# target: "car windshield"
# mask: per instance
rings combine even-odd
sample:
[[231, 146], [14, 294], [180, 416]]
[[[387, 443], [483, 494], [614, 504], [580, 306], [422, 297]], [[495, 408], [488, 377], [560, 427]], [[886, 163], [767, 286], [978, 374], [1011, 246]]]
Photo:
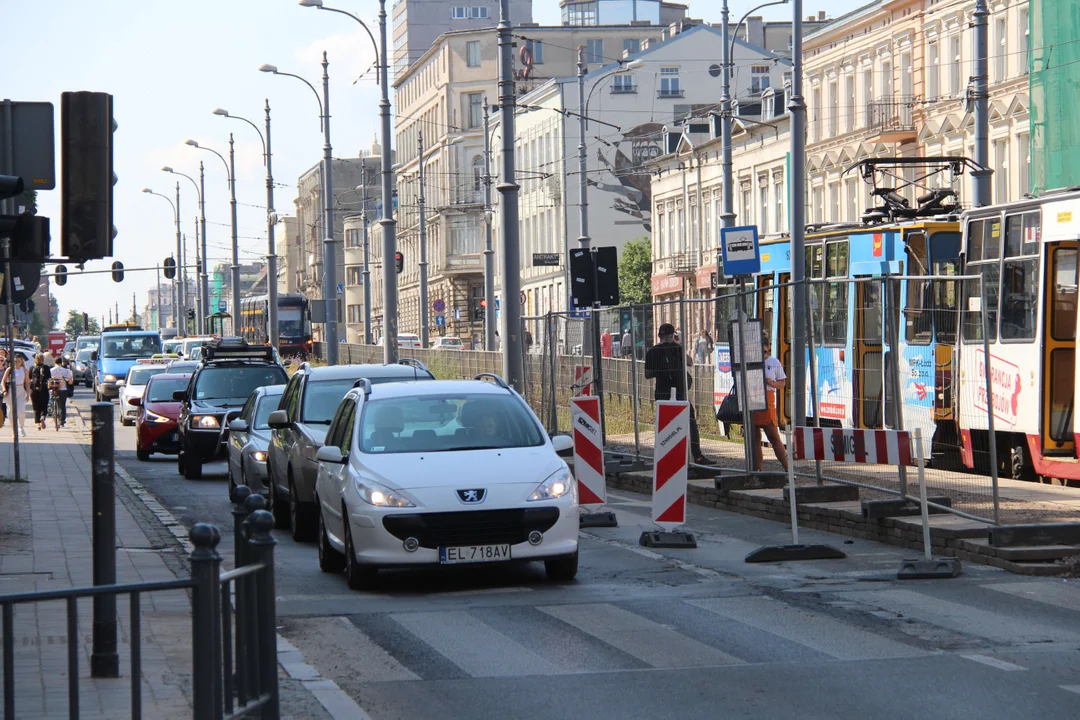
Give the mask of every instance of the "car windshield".
[[374, 454], [460, 451], [541, 446], [546, 439], [521, 401], [512, 395], [472, 394], [399, 397], [371, 400], [365, 404], [361, 419], [360, 430], [362, 452]]
[[139, 386], [146, 385], [152, 376], [158, 374], [165, 372], [165, 365], [158, 365], [160, 366], [140, 367], [132, 368], [129, 372], [127, 380], [128, 386]]
[[207, 367], [199, 374], [194, 393], [196, 401], [232, 401], [232, 404], [242, 404], [256, 388], [269, 385], [284, 384], [288, 379], [283, 369], [276, 365], [232, 365], [234, 366]]
[[107, 338], [104, 342], [103, 358], [134, 359], [150, 356], [161, 351], [161, 344], [160, 337], [156, 335], [138, 335], [134, 336], [116, 336]]
[[90, 356], [93, 350], [90, 349], [84, 349], [79, 351], [76, 358], [77, 362], [84, 363], [90, 360]]
[[[345, 378], [330, 380], [313, 380], [309, 382], [304, 392], [302, 422], [312, 424], [329, 424], [345, 394], [354, 386], [357, 378]], [[411, 375], [397, 375], [378, 377], [366, 376], [372, 385], [415, 379]]]
[[84, 338], [76, 340], [76, 344], [77, 350], [81, 350], [85, 348], [96, 349], [99, 343], [98, 338]]
[[461, 341], [457, 338], [442, 338], [439, 344], [446, 346], [461, 346]]
[[302, 335], [304, 330], [302, 313], [300, 308], [295, 308], [285, 307], [278, 310], [279, 333], [291, 337]]
[[268, 421], [268, 417], [271, 412], [278, 409], [281, 398], [281, 393], [274, 395], [266, 395], [261, 398], [256, 408], [253, 425], [254, 429], [269, 429]]
[[174, 392], [186, 390], [188, 382], [188, 377], [183, 378], [159, 378], [152, 381], [148, 384], [146, 391], [146, 403], [167, 402], [174, 402]]
[[182, 347], [183, 341], [181, 340], [171, 340], [163, 342], [163, 353], [170, 354], [177, 354], [177, 351]]
[[188, 372], [192, 371], [198, 367], [198, 362], [189, 361], [175, 361], [167, 365], [167, 372], [173, 373], [180, 372]]

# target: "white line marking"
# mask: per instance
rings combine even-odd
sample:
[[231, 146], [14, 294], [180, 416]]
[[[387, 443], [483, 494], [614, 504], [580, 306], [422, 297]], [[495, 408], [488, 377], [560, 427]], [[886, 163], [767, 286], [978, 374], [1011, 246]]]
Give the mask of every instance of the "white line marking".
[[428, 596], [443, 597], [457, 597], [496, 594], [506, 594], [520, 592], [528, 592], [534, 589], [529, 587], [520, 586], [518, 587], [500, 587], [469, 590], [429, 593]]
[[1027, 668], [1014, 664], [995, 658], [983, 655], [973, 654], [965, 654], [959, 656], [961, 657], [1005, 671], [1025, 671]]
[[1058, 687], [1062, 688], [1061, 689], [1078, 694], [1080, 694], [1080, 685], [1063, 685]]

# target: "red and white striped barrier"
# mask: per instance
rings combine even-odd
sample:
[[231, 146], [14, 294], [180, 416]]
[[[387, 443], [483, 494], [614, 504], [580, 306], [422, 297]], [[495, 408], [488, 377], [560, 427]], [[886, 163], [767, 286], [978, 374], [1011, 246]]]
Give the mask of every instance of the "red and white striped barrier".
[[657, 401], [656, 406], [656, 430], [655, 434], [652, 507], [652, 520], [669, 532], [686, 521], [686, 500], [688, 473], [689, 404], [684, 401]]
[[591, 366], [581, 365], [574, 365], [574, 382], [572, 396], [576, 397], [581, 396], [588, 396], [592, 395], [592, 383], [593, 375]]
[[912, 452], [911, 434], [906, 431], [839, 428], [795, 427], [794, 432], [794, 455], [796, 459], [833, 461], [851, 463], [885, 464], [897, 466], [915, 464]]
[[578, 484], [579, 504], [583, 506], [603, 505], [606, 501], [606, 486], [601, 434], [599, 396], [571, 397], [571, 421], [573, 429], [574, 447], [574, 473]]

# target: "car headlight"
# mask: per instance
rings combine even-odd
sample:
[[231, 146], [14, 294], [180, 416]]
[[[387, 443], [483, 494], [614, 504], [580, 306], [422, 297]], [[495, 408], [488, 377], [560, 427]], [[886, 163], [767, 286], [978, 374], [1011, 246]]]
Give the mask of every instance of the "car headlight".
[[212, 415], [196, 415], [192, 417], [191, 423], [193, 428], [200, 429], [216, 429], [221, 426], [217, 417]]
[[355, 487], [362, 500], [371, 505], [381, 507], [415, 507], [414, 503], [399, 492], [391, 490], [369, 479], [357, 477], [354, 481]]
[[145, 414], [145, 421], [152, 423], [163, 423], [172, 422], [172, 419], [158, 414], [151, 411], [147, 410]]
[[86, 367], [82, 364], [80, 363], [76, 365], [76, 370], [80, 372], [84, 372]]
[[537, 486], [528, 499], [530, 501], [535, 501], [553, 499], [562, 497], [574, 490], [574, 482], [568, 468], [564, 467], [558, 470]]
[[267, 458], [267, 453], [263, 451], [255, 451], [251, 453], [251, 457], [253, 461], [261, 463], [265, 462]]
[[105, 374], [102, 378], [104, 382], [117, 382], [117, 377], [113, 374]]

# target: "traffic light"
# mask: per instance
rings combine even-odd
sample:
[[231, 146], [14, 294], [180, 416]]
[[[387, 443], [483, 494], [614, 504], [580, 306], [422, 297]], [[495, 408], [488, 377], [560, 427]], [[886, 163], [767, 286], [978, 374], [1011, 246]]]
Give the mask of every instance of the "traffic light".
[[395, 269], [397, 274], [401, 274], [403, 271], [403, 253], [399, 252], [395, 252]]
[[57, 286], [64, 286], [67, 282], [67, 267], [61, 264], [56, 266], [54, 273], [54, 281]]
[[112, 114], [112, 96], [106, 93], [86, 92], [64, 92], [61, 99], [62, 207], [61, 251], [63, 256], [78, 261], [112, 256], [112, 241], [116, 234], [113, 224], [113, 187], [116, 181], [113, 171], [113, 134], [116, 128]]
[[19, 307], [22, 312], [26, 314], [30, 314], [34, 311], [35, 305], [34, 300], [29, 298], [20, 302]]
[[187, 310], [187, 315], [188, 319], [193, 320], [195, 319], [195, 312], [192, 308]]
[[85, 312], [82, 313], [83, 323], [83, 327], [84, 333], [89, 333], [89, 321], [88, 314]]
[[[27, 211], [17, 215], [0, 215], [0, 237], [11, 237], [11, 259], [16, 262], [31, 262], [40, 264], [49, 256], [49, 218], [36, 216]], [[0, 175], [0, 200], [19, 197], [24, 191], [24, 182], [21, 177], [15, 176]]]
[[175, 258], [169, 257], [164, 260], [163, 267], [163, 273], [165, 278], [171, 280], [175, 278], [176, 274], [176, 263]]
[[112, 264], [112, 279], [118, 283], [124, 281], [124, 264], [120, 261], [114, 261]]

